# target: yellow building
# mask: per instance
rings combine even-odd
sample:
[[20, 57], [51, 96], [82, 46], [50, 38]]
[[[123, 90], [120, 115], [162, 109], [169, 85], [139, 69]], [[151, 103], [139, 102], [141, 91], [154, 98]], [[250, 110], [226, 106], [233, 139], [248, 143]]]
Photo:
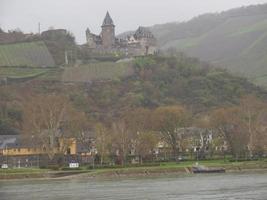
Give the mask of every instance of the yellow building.
[[30, 141], [34, 139], [28, 138], [23, 138], [19, 136], [1, 136], [0, 139], [0, 155], [5, 156], [24, 156], [39, 155], [46, 154], [52, 151], [56, 154], [75, 155], [77, 154], [77, 143], [75, 138], [59, 138], [57, 147], [50, 149], [46, 148], [45, 145], [39, 144], [41, 143], [34, 141]]

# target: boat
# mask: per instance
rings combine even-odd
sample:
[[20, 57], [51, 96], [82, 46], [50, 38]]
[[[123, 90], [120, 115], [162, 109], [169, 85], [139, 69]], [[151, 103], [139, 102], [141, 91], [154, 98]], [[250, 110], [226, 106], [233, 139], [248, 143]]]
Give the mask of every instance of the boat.
[[212, 168], [201, 165], [197, 165], [199, 164], [192, 166], [191, 171], [191, 172], [195, 174], [200, 173], [224, 173], [226, 172], [225, 168]]

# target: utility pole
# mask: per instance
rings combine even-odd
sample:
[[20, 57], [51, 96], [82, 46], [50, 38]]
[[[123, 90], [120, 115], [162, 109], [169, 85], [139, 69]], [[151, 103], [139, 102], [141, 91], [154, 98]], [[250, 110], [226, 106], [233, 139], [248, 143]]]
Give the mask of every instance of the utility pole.
[[65, 64], [68, 65], [69, 63], [68, 57], [68, 53], [65, 49]]
[[40, 36], [41, 33], [41, 23], [39, 21], [38, 26], [38, 32]]
[[8, 165], [8, 155], [7, 148], [7, 144], [5, 145], [6, 149], [6, 165]]

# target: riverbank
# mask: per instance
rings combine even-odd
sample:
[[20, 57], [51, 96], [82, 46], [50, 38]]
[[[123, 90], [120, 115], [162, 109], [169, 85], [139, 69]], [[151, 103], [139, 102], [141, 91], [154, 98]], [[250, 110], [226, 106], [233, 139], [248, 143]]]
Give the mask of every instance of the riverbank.
[[[142, 177], [165, 176], [188, 174], [190, 174], [190, 168], [195, 162], [191, 161], [186, 162], [174, 163], [162, 163], [158, 166], [142, 167], [112, 168], [113, 169], [97, 169], [89, 170], [85, 169], [75, 170], [59, 170], [37, 169], [0, 169], [0, 180], [17, 179], [65, 179], [80, 178], [78, 179], [87, 178], [91, 179], [104, 178], [119, 178]], [[255, 171], [261, 170], [267, 172], [267, 160], [255, 161], [233, 162], [226, 161], [220, 160], [214, 161], [200, 161], [199, 164], [204, 165], [208, 167], [220, 167], [225, 168], [227, 173], [230, 172]]]

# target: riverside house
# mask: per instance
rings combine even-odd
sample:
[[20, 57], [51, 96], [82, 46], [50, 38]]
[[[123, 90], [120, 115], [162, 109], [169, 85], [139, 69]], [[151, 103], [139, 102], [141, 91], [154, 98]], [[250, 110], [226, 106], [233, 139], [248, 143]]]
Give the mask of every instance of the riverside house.
[[6, 164], [10, 167], [36, 167], [45, 166], [49, 164], [55, 164], [59, 162], [59, 158], [62, 165], [62, 163], [66, 164], [74, 160], [77, 161], [87, 161], [91, 154], [88, 149], [84, 147], [74, 138], [57, 138], [57, 144], [53, 151], [55, 155], [52, 159], [48, 157], [49, 152], [44, 145], [34, 137], [24, 137], [20, 135], [0, 135], [0, 165]]

